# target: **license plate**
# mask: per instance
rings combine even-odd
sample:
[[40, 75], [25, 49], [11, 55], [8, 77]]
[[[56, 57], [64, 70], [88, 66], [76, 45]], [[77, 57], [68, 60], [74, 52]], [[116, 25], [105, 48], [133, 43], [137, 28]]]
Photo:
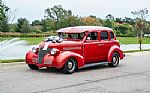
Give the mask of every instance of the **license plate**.
[[52, 64], [52, 60], [44, 60], [44, 64]]
[[38, 59], [39, 58], [34, 58], [33, 56], [32, 61], [33, 62], [37, 63]]

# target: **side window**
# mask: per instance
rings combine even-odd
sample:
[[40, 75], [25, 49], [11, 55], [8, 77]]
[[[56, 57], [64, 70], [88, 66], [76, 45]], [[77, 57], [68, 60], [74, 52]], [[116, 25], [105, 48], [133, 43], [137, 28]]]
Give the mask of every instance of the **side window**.
[[108, 32], [106, 31], [102, 31], [100, 34], [101, 40], [108, 40]]
[[98, 32], [90, 32], [88, 35], [87, 40], [97, 40], [98, 38]]
[[112, 32], [110, 32], [110, 38], [113, 39], [114, 39], [114, 33]]

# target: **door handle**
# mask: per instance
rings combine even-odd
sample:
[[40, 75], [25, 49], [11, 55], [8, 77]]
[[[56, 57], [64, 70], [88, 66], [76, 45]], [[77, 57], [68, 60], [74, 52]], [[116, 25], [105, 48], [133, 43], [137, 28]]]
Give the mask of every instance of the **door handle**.
[[98, 44], [98, 46], [103, 46], [105, 44]]

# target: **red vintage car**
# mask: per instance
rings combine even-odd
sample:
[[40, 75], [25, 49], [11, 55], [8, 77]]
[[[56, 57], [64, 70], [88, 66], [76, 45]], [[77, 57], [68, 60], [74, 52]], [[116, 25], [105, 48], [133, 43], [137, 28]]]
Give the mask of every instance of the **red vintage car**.
[[63, 28], [57, 31], [58, 35], [59, 36], [53, 36], [47, 37], [47, 39], [39, 44], [38, 46], [33, 48], [32, 51], [27, 52], [26, 57], [26, 62], [31, 69], [38, 69], [42, 67], [62, 69], [62, 72], [71, 74], [72, 73], [77, 69], [92, 65], [98, 64], [102, 64], [106, 63], [111, 67], [117, 67], [119, 63], [119, 60], [123, 59], [124, 57], [123, 51], [120, 48], [120, 46], [118, 40], [116, 40], [116, 37], [112, 29], [106, 27], [92, 26], [77, 26], [75, 27], [71, 27]]

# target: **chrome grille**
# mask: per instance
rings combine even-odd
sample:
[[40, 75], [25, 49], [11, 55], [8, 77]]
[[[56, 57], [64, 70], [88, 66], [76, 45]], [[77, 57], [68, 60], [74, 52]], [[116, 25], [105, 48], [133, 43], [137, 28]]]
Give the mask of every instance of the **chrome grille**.
[[39, 49], [38, 58], [38, 63], [41, 64], [42, 64], [42, 60], [47, 53], [50, 52], [50, 48], [46, 49], [48, 50], [43, 50], [43, 48], [41, 48]]

